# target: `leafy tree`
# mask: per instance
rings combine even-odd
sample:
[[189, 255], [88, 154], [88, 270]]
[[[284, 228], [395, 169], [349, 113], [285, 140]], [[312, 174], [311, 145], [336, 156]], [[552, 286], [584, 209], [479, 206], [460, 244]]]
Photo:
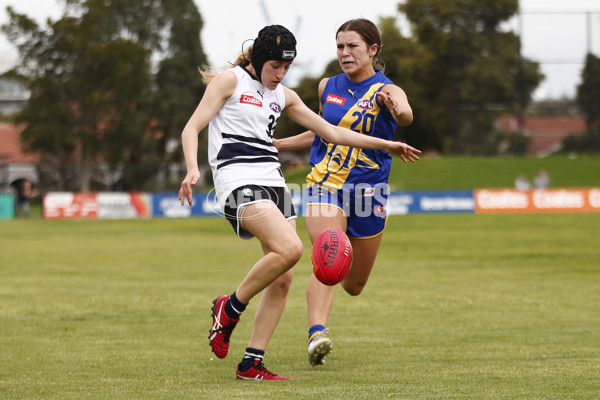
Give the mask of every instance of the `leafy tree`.
[[[201, 20], [192, 0], [131, 2], [127, 0], [65, 0], [65, 13], [57, 22], [48, 20], [45, 29], [39, 27], [34, 21], [7, 8], [11, 20], [2, 29], [19, 50], [21, 61], [8, 75], [25, 83], [32, 95], [16, 120], [28, 124], [22, 136], [25, 144], [30, 150], [40, 152], [56, 180], [55, 185], [58, 189], [87, 191], [92, 188], [92, 164], [102, 161], [108, 163], [114, 170], [128, 164], [135, 173], [125, 171], [132, 189], [140, 188], [153, 177], [165, 155], [166, 141], [182, 119], [168, 103], [198, 98], [201, 94], [196, 67], [206, 61], [199, 40]], [[162, 56], [166, 57], [154, 82], [153, 61]], [[177, 73], [165, 73], [170, 69], [179, 69], [180, 75], [172, 79]], [[167, 100], [157, 89], [167, 91]], [[194, 104], [189, 104], [185, 111], [189, 114]]]
[[532, 103], [528, 108], [528, 114], [536, 116], [544, 116], [567, 115], [575, 116], [580, 114], [576, 99], [565, 96], [564, 97], [551, 99], [551, 98], [539, 100]]
[[[32, 96], [16, 119], [27, 124], [22, 137], [29, 149], [41, 152], [58, 166], [59, 171], [68, 170], [70, 165], [75, 165], [79, 168], [65, 176], [79, 175], [79, 189], [85, 191], [90, 189], [92, 163], [100, 157], [118, 158], [141, 129], [136, 124], [142, 98], [140, 91], [150, 84], [147, 65], [148, 57], [146, 51], [132, 40], [121, 38], [107, 41], [102, 38], [104, 32], [100, 24], [89, 23], [89, 13], [78, 17], [67, 16], [48, 25], [49, 31], [42, 31], [34, 22], [23, 15], [17, 15], [9, 6], [10, 24], [4, 27], [11, 40], [16, 43], [23, 62], [10, 73], [26, 82]], [[68, 189], [73, 182], [63, 180], [58, 182], [61, 189]]]
[[[156, 121], [154, 128], [158, 133], [157, 154], [161, 169], [166, 170], [167, 165], [182, 158], [182, 153], [180, 149], [180, 134], [187, 121], [203, 95], [205, 88], [197, 67], [207, 64], [207, 59], [199, 38], [203, 23], [201, 16], [192, 0], [170, 0], [165, 10], [168, 14], [168, 21], [167, 28], [170, 33], [168, 41], [168, 51], [166, 57], [161, 60], [155, 79], [157, 94], [153, 102], [153, 110], [152, 114]], [[199, 156], [200, 160], [206, 160], [206, 146], [199, 146]], [[177, 176], [177, 183], [180, 183], [181, 176]], [[206, 138], [206, 132], [202, 132], [203, 137]]]
[[600, 151], [600, 145], [600, 58], [588, 52], [586, 58], [585, 65], [581, 74], [582, 78], [582, 83], [578, 85], [576, 99], [580, 109], [585, 114], [587, 128], [585, 137], [580, 138], [574, 136], [570, 137], [564, 144], [565, 151]]
[[[523, 148], [520, 137], [505, 138], [493, 125], [497, 116], [506, 112], [523, 112], [531, 100], [531, 94], [542, 78], [537, 64], [520, 57], [520, 40], [513, 32], [503, 31], [501, 24], [514, 16], [518, 9], [518, 0], [502, 0], [482, 7], [479, 0], [409, 0], [397, 7], [408, 17], [413, 33], [411, 37], [403, 37], [394, 18], [380, 18], [379, 25], [383, 43], [381, 55], [385, 63], [385, 74], [406, 92], [415, 117], [410, 127], [398, 127], [399, 138], [419, 148], [447, 153], [476, 154], [495, 154], [502, 143], [512, 149]], [[329, 70], [319, 77], [302, 80], [296, 89], [307, 104], [317, 110], [316, 88], [320, 79], [340, 72], [336, 59], [328, 66]], [[283, 136], [303, 131], [284, 121], [277, 126]]]
[[494, 133], [493, 122], [500, 112], [524, 110], [531, 98], [531, 94], [542, 78], [538, 64], [521, 58], [519, 38], [512, 32], [502, 30], [501, 24], [514, 16], [518, 10], [518, 0], [502, 0], [483, 3], [477, 0], [408, 0], [397, 8], [405, 14], [411, 25], [414, 43], [413, 54], [402, 54], [401, 57], [413, 58], [412, 68], [404, 74], [421, 87], [413, 98], [415, 117], [426, 121], [424, 125], [417, 124], [415, 135], [425, 138], [427, 144], [445, 153], [488, 154], [496, 151], [500, 138]]
[[[402, 140], [420, 149], [436, 149], [440, 147], [440, 142], [437, 136], [434, 123], [438, 118], [429, 119], [421, 117], [420, 110], [428, 109], [429, 105], [426, 100], [435, 93], [435, 88], [422, 84], [428, 74], [426, 67], [431, 64], [427, 61], [428, 53], [414, 41], [403, 36], [399, 30], [394, 17], [380, 18], [379, 26], [383, 44], [380, 55], [385, 65], [385, 75], [405, 91], [414, 114], [413, 123], [408, 127], [398, 127], [396, 135]], [[423, 135], [423, 132], [429, 132], [434, 134]]]
[[581, 75], [582, 79], [582, 83], [577, 86], [577, 101], [580, 109], [584, 113], [589, 131], [593, 130], [593, 124], [600, 122], [600, 58], [590, 53], [588, 53], [586, 57], [585, 65]]

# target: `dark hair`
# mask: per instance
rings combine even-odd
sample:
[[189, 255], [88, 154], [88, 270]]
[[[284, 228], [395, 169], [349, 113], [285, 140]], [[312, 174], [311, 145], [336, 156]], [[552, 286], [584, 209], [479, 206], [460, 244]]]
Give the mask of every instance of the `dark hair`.
[[336, 40], [338, 35], [340, 32], [351, 31], [356, 32], [366, 43], [369, 47], [377, 43], [377, 51], [373, 60], [373, 68], [384, 72], [385, 66], [383, 61], [379, 55], [383, 46], [380, 33], [376, 25], [370, 20], [362, 18], [352, 19], [342, 24], [338, 29], [336, 33]]
[[260, 30], [257, 37], [254, 41], [252, 48], [251, 62], [257, 74], [259, 81], [261, 81], [261, 72], [265, 62], [271, 60], [287, 61], [292, 62], [296, 56], [296, 40], [293, 34], [286, 28], [280, 25], [269, 25]]

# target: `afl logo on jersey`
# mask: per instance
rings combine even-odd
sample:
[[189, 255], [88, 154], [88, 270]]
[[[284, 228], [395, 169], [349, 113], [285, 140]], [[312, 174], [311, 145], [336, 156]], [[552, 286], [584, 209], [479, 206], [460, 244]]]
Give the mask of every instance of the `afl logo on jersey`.
[[276, 113], [280, 113], [281, 111], [281, 106], [278, 104], [274, 102], [271, 102], [269, 106], [272, 111]]
[[366, 100], [361, 100], [357, 102], [357, 106], [360, 108], [366, 110], [370, 110], [374, 108], [373, 103], [369, 100], [364, 99]]
[[326, 98], [326, 103], [330, 103], [340, 105], [344, 105], [344, 104], [346, 100], [345, 98], [339, 97], [335, 95], [329, 94]]
[[250, 95], [244, 94], [242, 94], [240, 99], [240, 103], [253, 105], [257, 106], [262, 107], [262, 102], [254, 97]]

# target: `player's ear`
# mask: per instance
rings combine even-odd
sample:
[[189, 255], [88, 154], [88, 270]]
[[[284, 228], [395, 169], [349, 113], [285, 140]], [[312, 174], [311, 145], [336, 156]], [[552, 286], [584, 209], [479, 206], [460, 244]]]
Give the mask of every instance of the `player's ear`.
[[375, 57], [377, 54], [379, 49], [379, 45], [375, 43], [376, 44], [372, 44], [369, 48], [369, 56]]

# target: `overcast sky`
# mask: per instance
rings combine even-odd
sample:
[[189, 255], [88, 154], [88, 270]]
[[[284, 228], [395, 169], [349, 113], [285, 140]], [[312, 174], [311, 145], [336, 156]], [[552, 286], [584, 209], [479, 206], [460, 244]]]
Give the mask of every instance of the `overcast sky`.
[[[318, 75], [329, 61], [335, 58], [335, 32], [340, 24], [351, 18], [364, 17], [377, 22], [380, 16], [395, 16], [404, 33], [408, 34], [408, 27], [396, 10], [398, 1], [391, 0], [211, 0], [195, 0], [204, 20], [204, 27], [201, 33], [203, 46], [211, 64], [221, 66], [233, 61], [241, 49], [244, 40], [254, 38], [260, 28], [269, 23], [277, 23], [288, 27], [298, 38], [298, 56], [291, 71], [290, 84], [303, 74]], [[600, 57], [600, 0], [520, 0], [520, 6], [523, 13], [520, 22], [515, 19], [509, 25], [516, 31], [521, 30], [524, 56], [542, 63], [542, 71], [547, 77], [538, 90], [538, 97], [549, 96], [555, 98], [565, 95], [573, 96], [579, 81], [585, 55], [589, 50]], [[10, 6], [44, 24], [46, 18], [57, 19], [62, 13], [63, 0], [0, 0], [0, 25], [7, 22], [6, 6]], [[16, 60], [17, 52], [1, 33], [0, 35], [0, 72], [10, 68]]]

